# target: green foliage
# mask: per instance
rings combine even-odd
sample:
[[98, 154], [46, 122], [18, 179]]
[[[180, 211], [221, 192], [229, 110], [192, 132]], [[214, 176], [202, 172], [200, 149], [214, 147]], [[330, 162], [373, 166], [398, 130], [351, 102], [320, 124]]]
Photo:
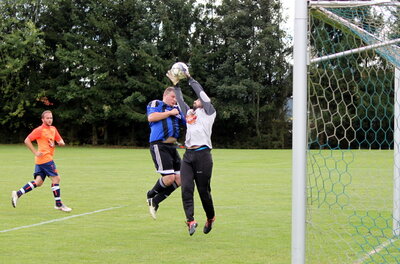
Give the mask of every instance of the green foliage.
[[13, 5], [4, 1], [0, 6], [3, 11], [0, 20], [0, 27], [1, 31], [0, 40], [0, 81], [1, 85], [0, 94], [0, 124], [6, 128], [8, 132], [14, 133], [23, 126], [26, 126], [29, 119], [29, 112], [37, 103], [43, 99], [45, 95], [42, 91], [40, 86], [41, 76], [41, 65], [46, 47], [42, 38], [43, 34], [35, 25], [30, 17], [20, 17], [25, 12], [21, 8], [22, 6], [17, 3]]
[[[285, 58], [289, 52], [282, 41], [286, 36], [284, 31], [280, 27], [282, 20], [279, 3], [268, 1], [224, 1], [217, 11], [221, 19], [218, 25], [218, 37], [224, 43], [218, 47], [219, 58], [220, 62], [216, 70], [219, 74], [215, 77], [223, 79], [222, 84], [217, 85], [215, 96], [218, 102], [217, 107], [222, 114], [221, 119], [233, 125], [232, 129], [235, 133], [232, 143], [239, 140], [248, 139], [247, 145], [267, 147], [272, 147], [271, 141], [266, 142], [262, 135], [273, 135], [271, 124], [275, 121], [284, 121], [284, 101], [291, 94], [289, 72], [289, 66]], [[221, 126], [217, 125], [217, 131], [223, 131], [226, 123], [222, 121]], [[280, 133], [287, 133], [287, 127], [284, 125], [279, 127]], [[225, 137], [226, 133], [221, 133], [220, 137]]]
[[[166, 1], [134, 0], [113, 1], [103, 0], [78, 1], [74, 0], [41, 1], [21, 0], [15, 2], [7, 1], [0, 4], [0, 10], [2, 14], [1, 53], [1, 110], [0, 122], [7, 128], [6, 135], [18, 128], [23, 135], [39, 123], [39, 112], [50, 108], [61, 125], [59, 129], [67, 131], [66, 141], [75, 144], [112, 144], [147, 145], [148, 126], [145, 114], [147, 103], [154, 99], [161, 99], [163, 90], [171, 84], [164, 74], [175, 61], [183, 61], [190, 64], [190, 72], [203, 86], [214, 102], [218, 112], [213, 139], [216, 145], [242, 147], [273, 147], [272, 141], [265, 142], [266, 138], [273, 138], [276, 130], [289, 136], [283, 108], [286, 99], [290, 94], [290, 70], [286, 59], [289, 51], [283, 41], [286, 36], [280, 27], [282, 20], [280, 3], [265, 0], [257, 3], [253, 1], [224, 1], [218, 6], [213, 0], [201, 5], [193, 0], [170, 0]], [[185, 83], [181, 83], [188, 100], [193, 100], [195, 96]], [[288, 147], [287, 140], [280, 140], [280, 146]], [[274, 123], [278, 128], [270, 126]]]

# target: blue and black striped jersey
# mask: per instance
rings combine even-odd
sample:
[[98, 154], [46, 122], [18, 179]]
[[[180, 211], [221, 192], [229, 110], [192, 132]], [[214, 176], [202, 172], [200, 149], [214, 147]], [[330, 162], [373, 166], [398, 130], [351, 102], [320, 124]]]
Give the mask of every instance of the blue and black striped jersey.
[[184, 116], [178, 106], [170, 106], [160, 100], [153, 100], [148, 104], [147, 109], [147, 116], [155, 112], [163, 112], [172, 110], [173, 108], [177, 108], [180, 114], [175, 116], [171, 116], [165, 119], [155, 122], [148, 122], [151, 130], [150, 135], [149, 142], [159, 141], [163, 141], [170, 137], [179, 138], [180, 131], [180, 126], [185, 126]]

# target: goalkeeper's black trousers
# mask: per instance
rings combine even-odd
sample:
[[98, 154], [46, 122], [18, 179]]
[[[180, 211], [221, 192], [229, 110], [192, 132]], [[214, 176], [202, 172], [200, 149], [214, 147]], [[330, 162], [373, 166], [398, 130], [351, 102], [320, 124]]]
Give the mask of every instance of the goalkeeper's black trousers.
[[187, 222], [194, 220], [194, 186], [196, 185], [202, 204], [204, 210], [208, 219], [214, 218], [215, 214], [211, 192], [210, 182], [212, 174], [213, 162], [211, 153], [211, 149], [202, 147], [198, 150], [187, 149], [183, 157], [181, 164], [181, 184], [183, 208], [184, 208]]

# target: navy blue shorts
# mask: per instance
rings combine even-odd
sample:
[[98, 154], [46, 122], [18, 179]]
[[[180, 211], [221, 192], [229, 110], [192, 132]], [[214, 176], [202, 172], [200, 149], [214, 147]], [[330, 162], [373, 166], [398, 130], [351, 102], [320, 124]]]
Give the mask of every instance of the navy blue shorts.
[[54, 161], [51, 161], [46, 163], [38, 165], [37, 163], [35, 166], [35, 171], [33, 175], [34, 176], [34, 180], [37, 176], [40, 176], [44, 182], [46, 176], [58, 176], [58, 173]]

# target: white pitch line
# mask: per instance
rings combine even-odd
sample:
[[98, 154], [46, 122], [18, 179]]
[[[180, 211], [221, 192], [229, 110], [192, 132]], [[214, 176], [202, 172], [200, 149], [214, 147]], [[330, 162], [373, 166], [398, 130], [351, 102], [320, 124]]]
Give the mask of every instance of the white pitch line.
[[1, 230], [0, 233], [3, 233], [17, 230], [22, 229], [29, 228], [33, 227], [47, 224], [57, 222], [66, 220], [77, 217], [88, 215], [101, 212], [117, 209], [124, 207], [126, 207], [126, 205], [122, 205], [124, 206], [112, 207], [98, 210], [86, 213], [75, 215], [65, 217], [51, 220], [38, 223], [30, 225], [22, 226], [4, 230]]
[[392, 243], [398, 239], [391, 239], [384, 243], [383, 243], [377, 247], [377, 248], [370, 251], [367, 255], [360, 259], [355, 262], [354, 264], [360, 264], [367, 260], [369, 257], [375, 254], [380, 252], [381, 250], [385, 248]]

